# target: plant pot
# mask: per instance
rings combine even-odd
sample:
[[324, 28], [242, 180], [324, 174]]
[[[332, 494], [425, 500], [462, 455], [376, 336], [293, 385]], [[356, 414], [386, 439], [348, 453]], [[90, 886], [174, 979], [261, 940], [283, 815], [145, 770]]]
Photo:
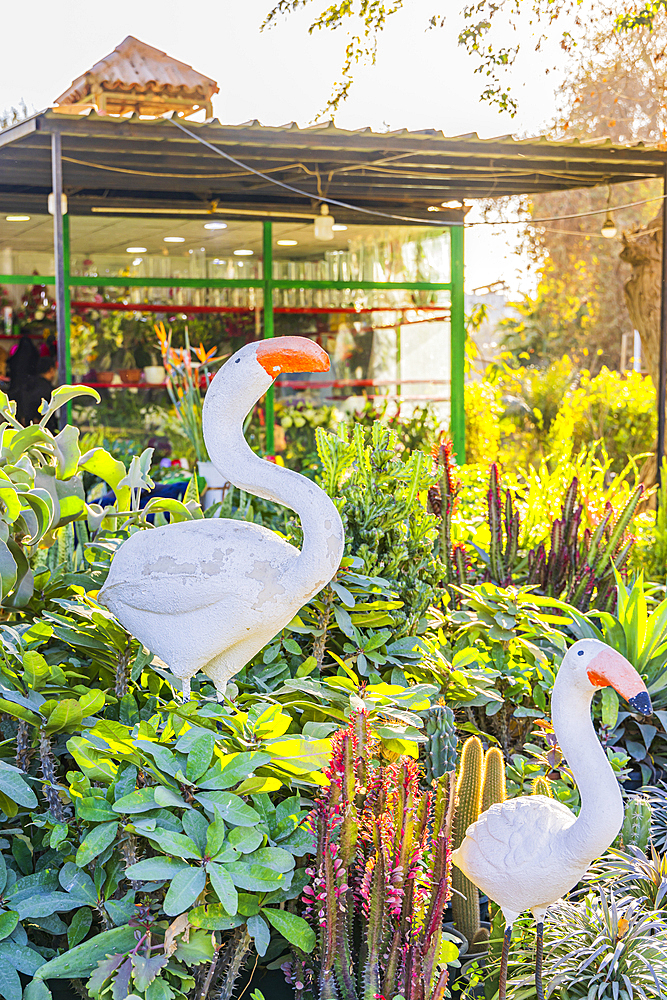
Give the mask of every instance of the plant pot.
[[135, 385], [139, 383], [142, 375], [142, 370], [138, 368], [130, 368], [128, 369], [120, 369], [119, 374], [123, 384]]
[[214, 504], [222, 501], [230, 485], [228, 481], [216, 468], [211, 461], [198, 461], [198, 468], [199, 475], [206, 479], [206, 488], [202, 496], [202, 508], [207, 509]]
[[115, 372], [110, 371], [97, 372], [97, 380], [100, 384], [107, 385], [111, 385], [115, 376]]
[[153, 385], [161, 385], [165, 379], [165, 370], [163, 366], [159, 365], [152, 365], [144, 368], [144, 377], [146, 384]]

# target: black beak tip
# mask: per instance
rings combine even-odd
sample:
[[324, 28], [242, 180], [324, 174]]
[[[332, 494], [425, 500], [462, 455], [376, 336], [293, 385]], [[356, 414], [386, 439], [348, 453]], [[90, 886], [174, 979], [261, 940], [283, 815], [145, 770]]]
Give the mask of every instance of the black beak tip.
[[646, 691], [642, 691], [629, 699], [629, 703], [633, 710], [647, 716], [652, 714], [652, 707], [650, 697]]

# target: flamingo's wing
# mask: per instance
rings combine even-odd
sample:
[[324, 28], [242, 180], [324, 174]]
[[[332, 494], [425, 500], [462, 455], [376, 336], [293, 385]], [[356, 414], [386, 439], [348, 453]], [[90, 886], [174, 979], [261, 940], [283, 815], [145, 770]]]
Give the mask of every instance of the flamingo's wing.
[[546, 796], [532, 795], [513, 799], [492, 806], [482, 814], [478, 820], [468, 828], [463, 842], [458, 850], [453, 853], [454, 862], [470, 880], [494, 898], [493, 886], [509, 875], [519, 883], [526, 871], [533, 877], [549, 857], [559, 836], [575, 822], [576, 816], [563, 804]]
[[286, 592], [280, 579], [299, 554], [298, 550], [264, 527], [248, 522], [225, 519], [204, 519], [175, 524], [135, 533], [122, 545], [114, 558], [108, 578], [100, 593], [100, 600], [123, 621], [123, 610], [135, 610], [180, 616], [239, 598], [247, 608], [262, 612], [270, 611], [272, 603]]

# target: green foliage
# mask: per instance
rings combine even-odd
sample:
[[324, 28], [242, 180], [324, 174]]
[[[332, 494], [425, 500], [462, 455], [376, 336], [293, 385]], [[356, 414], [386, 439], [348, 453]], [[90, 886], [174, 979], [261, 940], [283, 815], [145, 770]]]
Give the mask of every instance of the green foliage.
[[422, 760], [424, 767], [426, 779], [430, 783], [446, 774], [456, 770], [457, 750], [457, 739], [455, 717], [452, 709], [443, 704], [437, 704], [426, 712], [424, 726], [426, 737], [426, 741], [423, 746], [423, 753]]
[[592, 442], [603, 439], [610, 461], [610, 470], [616, 474], [622, 472], [629, 458], [639, 456], [653, 450], [657, 424], [656, 395], [651, 379], [635, 372], [621, 375], [604, 367], [594, 379], [586, 370], [580, 372], [577, 387], [565, 394], [550, 428], [549, 447], [555, 451], [562, 451], [565, 444], [576, 454]]

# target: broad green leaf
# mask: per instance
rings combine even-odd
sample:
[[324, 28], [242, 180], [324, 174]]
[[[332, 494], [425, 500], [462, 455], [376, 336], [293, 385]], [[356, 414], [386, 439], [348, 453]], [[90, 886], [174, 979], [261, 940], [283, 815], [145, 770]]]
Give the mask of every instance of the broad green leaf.
[[225, 864], [225, 869], [237, 887], [251, 891], [269, 892], [283, 886], [287, 881], [286, 876], [266, 867], [238, 861]]
[[21, 495], [22, 502], [31, 509], [36, 519], [36, 529], [33, 535], [25, 540], [25, 544], [32, 545], [36, 544], [50, 528], [53, 518], [54, 508], [53, 501], [48, 491], [35, 488]]
[[208, 866], [208, 872], [211, 883], [222, 905], [227, 913], [232, 916], [236, 914], [238, 906], [238, 894], [230, 874], [226, 871], [222, 865], [211, 863]]
[[90, 831], [85, 838], [78, 849], [76, 855], [76, 864], [81, 868], [83, 868], [104, 851], [114, 841], [118, 828], [118, 822], [109, 822], [97, 826]]
[[79, 704], [83, 713], [84, 717], [94, 715], [104, 707], [105, 701], [104, 693], [98, 689], [94, 689], [79, 698]]
[[39, 411], [42, 415], [39, 426], [45, 427], [52, 414], [69, 401], [80, 396], [92, 397], [98, 404], [101, 398], [98, 392], [93, 388], [81, 385], [65, 385], [57, 387], [53, 392], [50, 401], [44, 400], [40, 406]]
[[220, 790], [200, 792], [196, 797], [205, 807], [229, 823], [236, 826], [253, 826], [260, 821], [260, 816], [252, 807], [247, 805], [240, 797], [228, 791]]
[[161, 807], [174, 807], [184, 809], [193, 809], [178, 794], [165, 786], [155, 786], [154, 793], [155, 803]]
[[236, 754], [222, 763], [218, 762], [204, 777], [202, 781], [198, 782], [200, 789], [225, 789], [233, 786], [249, 776], [258, 768], [270, 762], [271, 754], [256, 751]]
[[189, 909], [204, 889], [206, 882], [206, 875], [203, 868], [193, 868], [189, 866], [180, 871], [173, 878], [163, 904], [164, 912], [171, 916], [175, 916]]
[[165, 955], [154, 955], [149, 957], [134, 954], [132, 957], [132, 962], [134, 969], [134, 983], [137, 990], [144, 992], [153, 981], [167, 962], [169, 958]]
[[264, 836], [261, 830], [256, 827], [235, 827], [229, 831], [227, 842], [238, 851], [245, 854], [249, 854], [254, 851], [261, 845]]
[[51, 960], [39, 968], [37, 975], [40, 979], [72, 979], [87, 976], [96, 968], [98, 961], [111, 954], [130, 951], [136, 944], [135, 931], [133, 927], [127, 925], [102, 932]]
[[67, 741], [67, 749], [83, 772], [91, 781], [109, 784], [114, 780], [118, 769], [118, 765], [103, 755], [83, 737], [74, 736]]
[[113, 804], [112, 809], [117, 813], [132, 814], [145, 812], [156, 808], [155, 795], [155, 786], [149, 786], [137, 790], [123, 796]]
[[176, 523], [193, 520], [193, 515], [185, 504], [175, 498], [157, 497], [152, 499], [145, 505], [145, 514], [154, 514], [160, 512], [168, 512], [172, 523]]
[[45, 731], [50, 734], [69, 730], [79, 728], [83, 719], [84, 715], [79, 702], [73, 699], [65, 699], [60, 701], [49, 715], [45, 727]]
[[184, 832], [196, 845], [203, 857], [205, 850], [209, 825], [207, 818], [200, 812], [192, 809], [183, 815], [182, 820], [182, 824]]
[[304, 919], [286, 910], [263, 907], [260, 911], [272, 925], [286, 940], [304, 952], [309, 953], [313, 950], [316, 940], [315, 932]]
[[193, 743], [188, 753], [186, 776], [188, 780], [194, 783], [209, 769], [215, 745], [215, 737], [213, 733], [206, 732], [201, 734]]
[[254, 915], [247, 918], [246, 924], [248, 932], [253, 939], [256, 951], [260, 957], [265, 955], [268, 949], [270, 942], [270, 931], [268, 926], [264, 920], [260, 915]]
[[0, 965], [5, 962], [11, 965], [18, 971], [28, 976], [34, 976], [40, 967], [45, 964], [44, 958], [32, 948], [19, 945], [15, 940], [4, 940], [0, 945]]
[[41, 721], [39, 716], [20, 705], [0, 697], [0, 712], [4, 712], [16, 718], [22, 719], [32, 725], [39, 725]]
[[209, 826], [207, 831], [205, 852], [208, 857], [214, 857], [220, 850], [224, 842], [226, 833], [226, 828], [223, 820], [217, 817]]
[[115, 493], [119, 482], [126, 474], [126, 470], [123, 464], [102, 447], [98, 447], [86, 452], [80, 459], [79, 466], [107, 483]]
[[50, 668], [42, 654], [34, 650], [30, 650], [25, 652], [23, 659], [23, 680], [25, 685], [29, 688], [35, 690], [40, 690], [46, 683], [50, 675]]
[[55, 437], [57, 469], [57, 477], [62, 480], [68, 479], [76, 474], [79, 460], [81, 456], [79, 445], [79, 429], [73, 425], [67, 424]]
[[18, 923], [19, 917], [17, 911], [10, 910], [0, 914], [0, 940], [2, 940], [9, 936], [14, 930]]
[[278, 847], [265, 847], [257, 850], [244, 859], [251, 864], [258, 864], [277, 872], [286, 873], [292, 870], [295, 864], [294, 857], [290, 852]]
[[5, 541], [0, 540], [0, 580], [1, 598], [4, 599], [12, 590], [16, 582], [17, 576], [17, 564], [8, 546]]
[[36, 808], [38, 803], [35, 794], [23, 778], [21, 773], [17, 768], [0, 761], [0, 790], [13, 801], [20, 806], [32, 809]]
[[90, 822], [108, 822], [116, 820], [117, 816], [106, 799], [100, 796], [84, 796], [84, 798], [75, 798], [77, 816], [81, 819]]
[[86, 936], [92, 924], [92, 912], [90, 908], [84, 906], [75, 912], [73, 916], [67, 931], [68, 946], [71, 949], [80, 943]]
[[28, 917], [46, 917], [54, 913], [65, 912], [79, 907], [88, 903], [86, 899], [75, 895], [63, 892], [50, 892], [23, 898], [14, 905], [19, 914], [19, 918], [23, 920]]
[[83, 871], [73, 862], [67, 862], [59, 872], [59, 881], [61, 886], [67, 891], [83, 899], [92, 904], [97, 903], [97, 893], [92, 878], [87, 873]]
[[177, 858], [165, 857], [146, 858], [128, 867], [125, 874], [130, 879], [147, 881], [171, 879], [180, 871], [189, 867], [185, 861]]
[[166, 830], [160, 830], [158, 831], [146, 832], [145, 836], [159, 845], [161, 849], [168, 853], [181, 858], [201, 859], [202, 853], [194, 842], [187, 836]]
[[216, 930], [229, 930], [242, 925], [245, 921], [245, 917], [238, 915], [234, 915], [230, 916], [222, 905], [218, 904], [208, 904], [210, 905], [196, 907], [189, 912], [188, 917], [192, 926], [203, 928], [209, 931]]
[[7, 963], [0, 963], [0, 995], [7, 1000], [21, 1000], [23, 993], [21, 981], [17, 971], [12, 966]]

